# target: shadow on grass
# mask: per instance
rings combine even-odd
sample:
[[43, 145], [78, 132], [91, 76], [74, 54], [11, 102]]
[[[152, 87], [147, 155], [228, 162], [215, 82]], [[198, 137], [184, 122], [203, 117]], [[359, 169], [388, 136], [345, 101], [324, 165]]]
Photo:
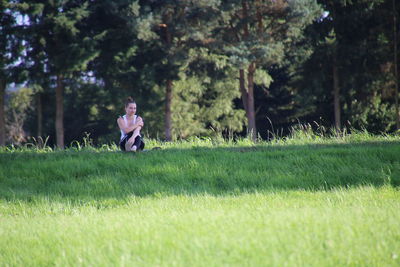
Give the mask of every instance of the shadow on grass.
[[219, 195], [227, 195], [254, 192], [275, 192], [285, 190], [329, 190], [340, 187], [355, 187], [365, 185], [379, 186], [390, 185], [397, 187], [400, 185], [400, 142], [367, 142], [364, 143], [293, 145], [269, 145], [242, 147], [213, 147], [172, 148], [139, 153], [74, 151], [60, 151], [48, 153], [0, 153], [0, 198], [6, 200], [32, 201], [37, 198], [64, 199], [74, 202], [97, 201], [112, 199], [122, 200], [133, 195], [141, 197], [160, 195], [196, 195], [200, 194]]

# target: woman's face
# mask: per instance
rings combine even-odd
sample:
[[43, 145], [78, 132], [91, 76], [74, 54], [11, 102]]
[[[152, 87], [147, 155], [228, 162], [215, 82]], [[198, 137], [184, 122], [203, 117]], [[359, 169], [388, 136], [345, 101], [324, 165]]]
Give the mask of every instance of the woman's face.
[[126, 114], [129, 116], [135, 115], [136, 111], [136, 103], [130, 103], [126, 108]]

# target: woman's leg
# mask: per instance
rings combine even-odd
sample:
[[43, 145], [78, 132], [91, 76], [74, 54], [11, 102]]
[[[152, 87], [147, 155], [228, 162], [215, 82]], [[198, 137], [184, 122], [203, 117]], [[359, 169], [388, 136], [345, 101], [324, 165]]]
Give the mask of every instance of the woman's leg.
[[[129, 138], [125, 145], [125, 151], [131, 151], [133, 150], [133, 146], [134, 140], [131, 138]], [[136, 150], [135, 148], [134, 151]]]
[[143, 143], [140, 136], [136, 136], [135, 140], [133, 144], [132, 148], [134, 151], [139, 150], [143, 150], [144, 145], [142, 145]]
[[144, 150], [145, 144], [142, 138], [140, 138], [141, 141], [139, 146], [139, 150]]
[[133, 132], [132, 137], [131, 136], [130, 141], [132, 144], [130, 148], [130, 151], [135, 151], [140, 148], [139, 145], [140, 145], [139, 141], [137, 141], [138, 136], [140, 140], [140, 138], [139, 134], [140, 134], [141, 127], [137, 127]]
[[124, 139], [120, 141], [119, 145], [121, 150], [124, 151], [125, 151], [126, 138], [124, 138]]
[[120, 147], [122, 151], [130, 151], [131, 148], [134, 141], [134, 139], [131, 139], [131, 138], [133, 134], [133, 132], [131, 132], [127, 134], [124, 138], [125, 139], [122, 139], [120, 143]]

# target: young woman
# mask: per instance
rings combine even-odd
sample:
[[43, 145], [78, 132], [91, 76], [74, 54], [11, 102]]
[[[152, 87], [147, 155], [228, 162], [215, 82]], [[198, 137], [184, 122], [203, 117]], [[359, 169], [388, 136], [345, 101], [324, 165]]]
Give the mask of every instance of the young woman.
[[143, 150], [145, 145], [141, 137], [140, 132], [141, 128], [144, 126], [143, 119], [135, 114], [137, 109], [135, 101], [129, 96], [126, 102], [125, 107], [126, 114], [122, 117], [120, 116], [117, 120], [118, 125], [121, 131], [120, 148], [124, 151], [132, 151]]

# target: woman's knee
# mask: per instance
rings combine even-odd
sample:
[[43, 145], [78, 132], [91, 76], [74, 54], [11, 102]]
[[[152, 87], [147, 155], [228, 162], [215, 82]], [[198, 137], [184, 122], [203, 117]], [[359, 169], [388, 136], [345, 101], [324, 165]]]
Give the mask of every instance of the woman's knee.
[[130, 140], [128, 140], [125, 145], [125, 149], [126, 151], [130, 151], [133, 144], [134, 143]]
[[128, 139], [127, 142], [128, 143], [132, 145], [133, 143], [134, 145], [135, 139], [136, 138], [132, 137]]

